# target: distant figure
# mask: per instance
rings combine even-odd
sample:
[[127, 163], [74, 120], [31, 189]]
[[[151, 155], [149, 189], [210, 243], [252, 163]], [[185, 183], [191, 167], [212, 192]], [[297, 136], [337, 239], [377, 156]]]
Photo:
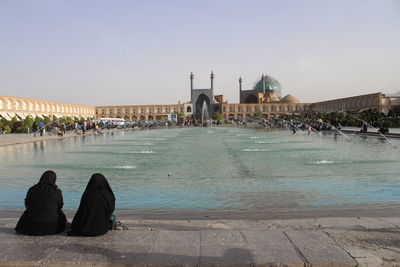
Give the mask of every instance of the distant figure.
[[115, 197], [111, 188], [106, 178], [101, 173], [93, 174], [82, 196], [79, 208], [74, 217], [71, 226], [71, 231], [68, 232], [68, 235], [77, 236], [99, 236], [107, 233], [111, 226], [111, 216], [115, 208]]
[[32, 126], [32, 132], [34, 133], [34, 137], [36, 137], [36, 132], [38, 128], [38, 126], [35, 121]]
[[53, 171], [49, 170], [41, 175], [39, 183], [31, 187], [28, 191], [25, 201], [26, 209], [17, 224], [15, 230], [19, 233], [29, 235], [49, 235], [59, 233], [63, 231], [67, 223], [65, 215], [62, 210], [63, 204], [63, 199], [61, 191], [55, 183], [56, 181], [56, 175]]
[[43, 121], [42, 120], [39, 124], [40, 136], [44, 136], [43, 135], [45, 132], [45, 125]]
[[362, 129], [359, 131], [362, 133], [367, 133], [368, 126], [366, 122], [364, 122], [362, 126]]
[[168, 177], [172, 176], [171, 175], [171, 172], [168, 172]]
[[387, 127], [384, 125], [383, 125], [379, 128], [378, 133], [384, 134], [389, 133], [389, 131], [388, 127]]
[[308, 135], [310, 135], [312, 131], [312, 127], [310, 125], [308, 128]]
[[293, 124], [291, 124], [290, 128], [292, 132], [292, 134], [295, 134], [296, 132], [296, 130]]

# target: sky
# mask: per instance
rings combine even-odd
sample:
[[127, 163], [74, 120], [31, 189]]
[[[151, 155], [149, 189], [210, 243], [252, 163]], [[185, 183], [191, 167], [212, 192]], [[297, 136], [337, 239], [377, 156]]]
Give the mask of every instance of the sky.
[[243, 89], [250, 89], [263, 72], [270, 75], [282, 83], [282, 95], [290, 94], [307, 103], [376, 92], [391, 93], [400, 91], [400, 0], [160, 0], [0, 0], [0, 95], [30, 98], [76, 104], [97, 105], [173, 104], [190, 101], [190, 72], [194, 71], [194, 88], [210, 88], [210, 71], [215, 72], [214, 95], [223, 94], [228, 103], [237, 103], [239, 98], [238, 79], [240, 75], [243, 80]]

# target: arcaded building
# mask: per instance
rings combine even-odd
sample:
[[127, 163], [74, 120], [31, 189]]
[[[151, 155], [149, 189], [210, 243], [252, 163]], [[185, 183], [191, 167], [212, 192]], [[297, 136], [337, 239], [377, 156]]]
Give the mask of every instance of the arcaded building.
[[269, 75], [264, 75], [257, 81], [252, 89], [246, 90], [242, 90], [242, 78], [239, 79], [239, 84], [238, 91], [240, 98], [240, 103], [229, 103], [225, 101], [223, 95], [214, 95], [214, 84], [215, 74], [211, 71], [210, 78], [210, 88], [195, 88], [195, 77], [193, 73], [190, 74], [190, 84], [191, 98], [189, 102], [167, 105], [138, 105], [116, 106], [96, 106], [96, 118], [124, 118], [128, 120], [162, 120], [167, 119], [169, 115], [179, 112], [185, 116], [198, 120], [214, 118], [216, 112], [221, 113], [222, 117], [227, 120], [242, 119], [253, 116], [256, 113], [261, 113], [264, 118], [273, 117], [282, 114], [299, 114], [307, 110], [309, 104], [301, 103], [296, 97], [289, 95], [281, 98], [281, 92], [282, 88], [279, 82]]
[[310, 110], [317, 112], [323, 113], [340, 112], [360, 112], [368, 110], [375, 112], [381, 112], [387, 114], [391, 110], [400, 110], [400, 96], [387, 96], [380, 92], [376, 93], [336, 99], [314, 103], [310, 105]]
[[191, 103], [177, 103], [179, 104], [163, 105], [137, 105], [115, 106], [95, 106], [95, 113], [97, 118], [123, 118], [127, 120], [144, 120], [148, 121], [155, 120], [167, 120], [169, 115], [177, 113], [181, 113], [185, 116], [191, 116]]
[[387, 96], [382, 93], [376, 93], [313, 103], [303, 103], [297, 98], [289, 94], [282, 97], [282, 86], [279, 81], [269, 75], [263, 74], [256, 81], [251, 89], [242, 89], [242, 76], [238, 81], [238, 87], [239, 103], [230, 103], [224, 99], [223, 95], [214, 95], [214, 87], [215, 73], [210, 73], [210, 88], [195, 88], [195, 77], [193, 73], [189, 75], [191, 98], [188, 102], [166, 105], [142, 105], [92, 106], [68, 104], [63, 103], [14, 97], [0, 96], [0, 117], [10, 119], [15, 116], [23, 120], [27, 115], [43, 117], [47, 116], [97, 118], [122, 118], [128, 120], [167, 120], [172, 114], [181, 113], [184, 117], [202, 120], [213, 118], [218, 111], [225, 120], [242, 120], [256, 115], [265, 118], [276, 117], [283, 114], [292, 114], [299, 115], [306, 112], [319, 112], [323, 113], [340, 112], [357, 112], [367, 110], [386, 113], [391, 110], [400, 109], [400, 96]]
[[95, 117], [95, 109], [93, 106], [70, 104], [48, 101], [14, 97], [4, 96], [0, 96], [0, 117], [9, 120], [16, 116], [16, 117], [20, 119], [24, 119], [28, 116], [37, 117], [51, 116], [62, 117], [67, 117], [90, 118]]

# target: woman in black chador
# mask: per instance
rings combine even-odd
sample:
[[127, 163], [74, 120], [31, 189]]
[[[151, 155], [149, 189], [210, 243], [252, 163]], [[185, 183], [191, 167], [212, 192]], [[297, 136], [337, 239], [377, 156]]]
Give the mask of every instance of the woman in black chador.
[[25, 203], [26, 209], [17, 224], [15, 230], [19, 233], [29, 235], [47, 235], [59, 233], [64, 230], [66, 223], [66, 217], [62, 210], [63, 204], [63, 199], [61, 191], [55, 183], [56, 181], [56, 176], [55, 172], [48, 170], [42, 174], [39, 183], [30, 188], [25, 199]]
[[105, 177], [101, 173], [93, 174], [82, 196], [79, 208], [73, 219], [71, 226], [71, 230], [67, 235], [82, 236], [97, 236], [105, 234], [110, 228], [110, 219], [115, 207], [115, 197], [109, 184]]

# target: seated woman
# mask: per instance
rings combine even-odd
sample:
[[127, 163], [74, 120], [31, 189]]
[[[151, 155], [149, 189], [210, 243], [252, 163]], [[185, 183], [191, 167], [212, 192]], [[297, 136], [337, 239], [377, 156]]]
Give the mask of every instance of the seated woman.
[[71, 226], [71, 230], [67, 235], [78, 236], [97, 236], [105, 234], [110, 228], [110, 219], [115, 207], [115, 198], [112, 190], [106, 178], [101, 173], [93, 174], [82, 196], [79, 208], [73, 219]]
[[26, 210], [25, 210], [17, 224], [15, 230], [19, 233], [29, 235], [47, 235], [59, 233], [63, 231], [66, 225], [66, 217], [62, 210], [63, 204], [63, 199], [61, 191], [55, 183], [56, 181], [56, 176], [55, 172], [48, 170], [42, 174], [39, 183], [31, 187], [28, 191], [25, 201]]

